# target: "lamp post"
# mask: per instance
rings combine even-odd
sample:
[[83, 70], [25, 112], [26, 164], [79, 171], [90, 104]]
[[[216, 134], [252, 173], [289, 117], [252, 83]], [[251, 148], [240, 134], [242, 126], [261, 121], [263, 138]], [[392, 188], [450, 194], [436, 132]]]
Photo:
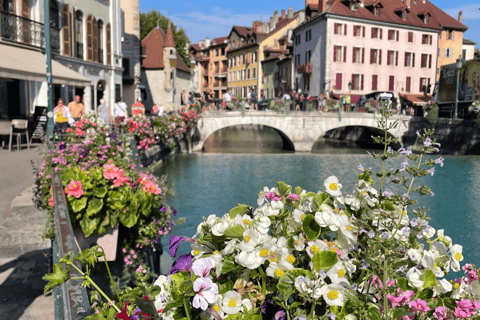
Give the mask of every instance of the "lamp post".
[[456, 92], [455, 109], [454, 118], [457, 119], [458, 119], [458, 102], [459, 84], [459, 80], [460, 72], [463, 67], [464, 63], [464, 58], [463, 60], [462, 56], [458, 56], [460, 57], [456, 60], [457, 76]]
[[194, 90], [195, 80], [196, 76], [195, 78], [196, 70], [195, 72], [196, 64], [196, 60], [192, 57], [191, 56], [190, 63], [192, 79], [191, 94], [192, 99], [191, 103], [194, 103], [195, 101], [195, 95]]
[[53, 118], [52, 111], [53, 113], [52, 82], [52, 76], [51, 53], [51, 49], [50, 14], [50, 7], [49, 2], [46, 0], [44, 2], [45, 36], [45, 46], [46, 66], [47, 88], [47, 109], [48, 113], [47, 122], [47, 135], [48, 141], [52, 141], [54, 128]]
[[172, 103], [174, 109], [175, 107], [175, 83], [176, 73], [177, 59], [177, 55], [173, 51], [169, 57], [170, 66], [173, 68], [172, 87]]

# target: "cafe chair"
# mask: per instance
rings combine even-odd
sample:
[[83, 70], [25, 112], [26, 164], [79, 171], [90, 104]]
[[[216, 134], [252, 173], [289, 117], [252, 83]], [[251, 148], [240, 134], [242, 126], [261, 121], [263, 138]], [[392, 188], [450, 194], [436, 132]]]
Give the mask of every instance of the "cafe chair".
[[12, 127], [11, 122], [10, 120], [0, 120], [0, 137], [2, 140], [2, 150], [5, 144], [5, 139], [3, 136], [10, 136], [11, 134]]
[[12, 129], [11, 127], [9, 146], [9, 151], [11, 151], [11, 146], [14, 135], [16, 138], [17, 146], [18, 150], [21, 150], [21, 140], [22, 136], [25, 136], [26, 138], [28, 149], [30, 149], [30, 142], [28, 132], [28, 120], [18, 119], [11, 121]]

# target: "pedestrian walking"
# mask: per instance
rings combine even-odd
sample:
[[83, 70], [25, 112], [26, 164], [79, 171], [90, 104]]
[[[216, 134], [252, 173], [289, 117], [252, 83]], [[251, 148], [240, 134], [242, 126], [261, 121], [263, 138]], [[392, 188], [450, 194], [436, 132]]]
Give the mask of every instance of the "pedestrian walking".
[[125, 102], [122, 101], [121, 97], [117, 97], [117, 102], [114, 106], [114, 112], [116, 128], [118, 131], [120, 127], [120, 123], [124, 121], [126, 117], [127, 113], [127, 108], [128, 108]]
[[347, 93], [345, 97], [346, 111], [348, 112], [350, 111], [351, 97], [349, 93]]
[[104, 99], [100, 99], [100, 104], [98, 107], [98, 112], [101, 118], [105, 121], [105, 125], [109, 127], [113, 124], [111, 113], [109, 107], [105, 104], [105, 100]]
[[253, 110], [258, 110], [258, 104], [257, 106], [258, 100], [258, 96], [256, 91], [254, 87], [253, 89], [252, 87], [250, 97]]
[[59, 97], [57, 106], [53, 109], [54, 115], [54, 120], [55, 130], [58, 134], [64, 130], [68, 129], [69, 125], [74, 125], [75, 121], [70, 112], [69, 107], [65, 106], [64, 102], [62, 98], [60, 98]]
[[224, 101], [223, 102], [223, 109], [226, 110], [227, 104], [231, 102], [232, 100], [232, 95], [230, 93], [230, 89], [227, 89], [227, 90], [223, 97]]
[[141, 114], [145, 115], [145, 107], [142, 103], [141, 101], [142, 101], [141, 97], [139, 97], [136, 102], [132, 105], [132, 114], [133, 116], [137, 116]]
[[75, 121], [79, 121], [85, 114], [85, 111], [84, 104], [80, 102], [81, 100], [80, 96], [78, 95], [77, 94], [74, 98], [74, 101], [73, 101], [68, 104], [68, 108], [71, 115], [75, 120]]
[[302, 111], [307, 111], [307, 106], [309, 96], [310, 97], [308, 93], [308, 91], [304, 91], [303, 96], [302, 107]]

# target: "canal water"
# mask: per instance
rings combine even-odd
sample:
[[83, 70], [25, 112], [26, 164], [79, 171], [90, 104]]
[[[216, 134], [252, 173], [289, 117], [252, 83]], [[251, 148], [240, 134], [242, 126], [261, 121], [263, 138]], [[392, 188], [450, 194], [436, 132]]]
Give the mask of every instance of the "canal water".
[[[307, 190], [316, 192], [323, 188], [323, 181], [329, 176], [334, 175], [338, 177], [346, 194], [353, 191], [359, 172], [357, 168], [360, 162], [363, 166], [379, 170], [382, 163], [366, 154], [366, 150], [352, 149], [342, 143], [339, 148], [329, 143], [323, 151], [331, 154], [299, 153], [267, 154], [237, 153], [199, 153], [175, 155], [168, 159], [155, 174], [166, 175], [175, 194], [168, 199], [168, 203], [176, 208], [180, 216], [185, 217], [187, 222], [174, 229], [171, 235], [193, 236], [199, 223], [210, 214], [221, 216], [240, 203], [256, 207], [257, 194], [265, 186], [274, 187], [277, 181], [283, 181], [293, 187], [299, 186]], [[435, 229], [445, 229], [445, 234], [451, 237], [455, 244], [461, 244], [464, 248], [465, 263], [470, 262], [480, 266], [480, 183], [480, 157], [445, 156], [444, 167], [437, 166], [434, 176], [426, 176], [415, 182], [430, 187], [436, 195], [416, 196], [420, 205], [431, 209], [429, 215], [432, 219], [431, 224]], [[403, 159], [399, 158], [387, 161], [387, 168], [398, 168]], [[190, 251], [187, 243], [180, 246], [180, 253], [186, 253]], [[166, 256], [162, 263], [162, 268], [165, 272], [170, 262]], [[163, 237], [164, 248], [168, 249], [168, 237]], [[395, 190], [395, 185], [386, 186]], [[243, 146], [241, 150], [246, 150], [248, 146]]]

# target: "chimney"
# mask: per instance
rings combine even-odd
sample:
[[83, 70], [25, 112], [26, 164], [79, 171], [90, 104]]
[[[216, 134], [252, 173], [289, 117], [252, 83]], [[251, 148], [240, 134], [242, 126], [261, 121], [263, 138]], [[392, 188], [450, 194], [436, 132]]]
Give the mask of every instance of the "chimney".
[[257, 30], [258, 26], [261, 26], [262, 22], [259, 20], [257, 20], [253, 22], [252, 27], [254, 30]]
[[299, 22], [300, 24], [304, 22], [305, 20], [305, 10], [301, 10], [299, 13]]
[[204, 40], [205, 46], [206, 48], [210, 47], [210, 38], [206, 37], [208, 38], [205, 38], [205, 42]]
[[262, 32], [265, 33], [269, 33], [270, 29], [269, 27], [269, 23], [266, 22], [262, 24]]
[[276, 23], [276, 19], [275, 16], [272, 16], [270, 19], [269, 26], [270, 30], [271, 30], [275, 29], [277, 21]]
[[281, 10], [281, 15], [282, 19], [286, 19], [286, 11], [285, 10]]
[[293, 43], [293, 39], [292, 38], [293, 34], [293, 30], [292, 29], [288, 29], [287, 32], [287, 40], [289, 44]]
[[293, 20], [293, 7], [289, 7], [288, 13], [287, 15], [287, 19], [291, 20], [292, 18]]
[[[322, 12], [326, 11], [326, 0], [320, 0], [319, 3], [319, 13], [324, 13]], [[362, 0], [359, 1], [362, 2]]]
[[458, 15], [458, 20], [461, 24], [462, 22], [462, 16], [463, 12], [461, 10]]
[[364, 6], [364, 0], [360, 0], [359, 5], [362, 9]]
[[411, 2], [411, 0], [405, 0], [405, 4], [406, 4], [408, 8], [410, 8]]

